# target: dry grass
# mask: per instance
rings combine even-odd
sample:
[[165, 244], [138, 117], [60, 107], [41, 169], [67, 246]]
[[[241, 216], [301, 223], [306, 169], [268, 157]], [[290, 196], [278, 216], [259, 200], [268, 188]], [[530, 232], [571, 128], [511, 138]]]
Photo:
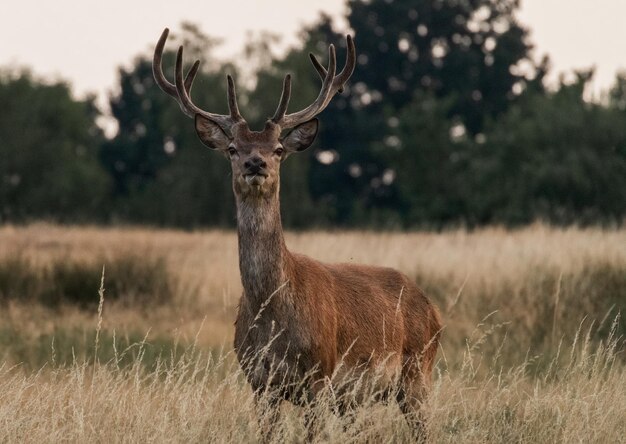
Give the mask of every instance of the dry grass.
[[[236, 306], [240, 293], [235, 234], [221, 231], [185, 232], [131, 228], [62, 227], [46, 225], [0, 227], [0, 266], [20, 257], [22, 268], [36, 276], [60, 263], [110, 265], [123, 258], [165, 263], [164, 268], [155, 268], [171, 294], [157, 304], [150, 301], [150, 290], [139, 299], [107, 275], [103, 317], [97, 318], [99, 275], [93, 284], [93, 305], [82, 307], [64, 299], [48, 306], [28, 293], [3, 295], [0, 313], [0, 441], [69, 442], [105, 441], [246, 442], [258, 440], [252, 398], [230, 351]], [[626, 366], [623, 354], [626, 323], [615, 316], [626, 308], [626, 230], [554, 229], [539, 225], [516, 231], [493, 228], [469, 233], [461, 230], [438, 234], [422, 233], [320, 232], [287, 234], [289, 248], [328, 262], [360, 262], [396, 267], [412, 277], [432, 295], [442, 309], [446, 326], [433, 392], [426, 407], [430, 437], [435, 442], [626, 442]], [[330, 442], [408, 442], [410, 433], [397, 406], [372, 404], [359, 410], [351, 423], [333, 415], [327, 402], [316, 410], [325, 426], [321, 439]], [[301, 410], [285, 405], [276, 441], [303, 441], [304, 431]], [[98, 335], [97, 357], [93, 348]]]

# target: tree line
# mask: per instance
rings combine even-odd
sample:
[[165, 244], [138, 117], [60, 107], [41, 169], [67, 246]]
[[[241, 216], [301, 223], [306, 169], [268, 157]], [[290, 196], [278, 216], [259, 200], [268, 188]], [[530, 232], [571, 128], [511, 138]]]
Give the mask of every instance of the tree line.
[[[593, 71], [576, 72], [573, 80], [547, 88], [543, 81], [549, 70], [549, 58], [535, 59], [528, 29], [517, 18], [518, 0], [438, 0], [417, 2], [406, 0], [349, 0], [346, 18], [357, 45], [357, 67], [345, 92], [334, 99], [321, 116], [321, 129], [314, 147], [285, 161], [281, 173], [282, 214], [287, 227], [325, 226], [403, 228], [493, 224], [518, 225], [540, 220], [558, 224], [621, 223], [626, 213], [626, 76], [620, 76], [601, 100], [584, 101], [584, 93]], [[228, 162], [201, 146], [191, 123], [171, 98], [158, 89], [152, 77], [151, 54], [139, 54], [130, 69], [119, 69], [119, 92], [110, 97], [110, 110], [119, 128], [114, 138], [106, 138], [96, 122], [100, 114], [92, 98], [73, 100], [69, 84], [44, 82], [27, 72], [0, 72], [0, 221], [18, 222], [43, 218], [66, 222], [124, 222], [186, 227], [234, 225], [234, 210]], [[294, 89], [290, 110], [300, 109], [315, 99], [321, 81], [307, 58], [308, 51], [323, 59], [329, 43], [338, 47], [338, 67], [345, 52], [345, 37], [333, 29], [331, 18], [322, 14], [316, 23], [301, 30], [299, 44], [281, 56], [272, 56], [273, 35], [262, 35], [247, 46], [243, 63], [225, 63], [214, 58], [215, 40], [190, 23], [181, 25], [173, 40], [185, 46], [187, 61], [202, 60], [193, 90], [194, 102], [213, 112], [226, 113], [226, 73], [249, 80], [238, 82], [239, 104], [252, 128], [259, 128], [277, 105], [284, 73], [292, 72]], [[164, 55], [166, 74], [173, 80], [174, 50]]]

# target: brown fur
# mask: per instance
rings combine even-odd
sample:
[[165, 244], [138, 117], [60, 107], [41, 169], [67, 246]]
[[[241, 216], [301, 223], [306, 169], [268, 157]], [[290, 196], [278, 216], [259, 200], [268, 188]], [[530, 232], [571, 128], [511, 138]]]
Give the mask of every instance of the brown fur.
[[270, 393], [299, 404], [315, 401], [316, 393], [329, 382], [349, 394], [355, 393], [350, 382], [369, 372], [376, 388], [385, 393], [398, 382], [397, 398], [404, 412], [415, 414], [426, 391], [438, 345], [441, 321], [437, 310], [411, 280], [394, 269], [350, 264], [328, 265], [289, 251], [284, 242], [279, 208], [280, 164], [292, 153], [306, 149], [311, 145], [317, 132], [318, 122], [314, 119], [298, 124], [289, 134], [281, 138], [281, 126], [269, 120], [262, 131], [251, 131], [243, 119], [225, 129], [210, 117], [196, 113], [195, 124], [199, 137], [209, 147], [223, 153], [231, 161], [233, 189], [236, 198], [240, 271], [244, 290], [236, 321], [235, 346], [240, 363], [255, 393]]
[[[279, 204], [279, 172], [281, 163], [289, 154], [307, 149], [317, 134], [318, 120], [313, 118], [325, 108], [336, 93], [341, 91], [354, 70], [356, 59], [354, 44], [350, 36], [346, 37], [347, 54], [345, 67], [337, 76], [334, 46], [329, 47], [329, 66], [325, 68], [313, 57], [313, 64], [323, 80], [320, 94], [312, 105], [296, 113], [286, 114], [291, 92], [291, 77], [286, 75], [279, 105], [273, 118], [268, 120], [263, 131], [251, 131], [238, 109], [233, 78], [228, 76], [229, 116], [214, 114], [198, 109], [188, 96], [198, 65], [194, 65], [183, 81], [181, 46], [178, 52], [176, 66], [176, 85], [172, 84], [164, 77], [161, 65], [162, 53], [169, 31], [165, 28], [155, 49], [153, 68], [156, 82], [166, 93], [174, 97], [188, 116], [194, 116], [196, 131], [205, 145], [226, 155], [231, 161], [233, 188], [237, 203], [240, 272], [244, 290], [236, 321], [235, 346], [240, 363], [256, 394], [268, 393], [273, 413], [264, 416], [275, 422], [279, 396], [296, 403], [313, 402], [317, 393], [327, 382], [354, 395], [349, 382], [369, 373], [368, 378], [385, 393], [398, 382], [397, 398], [401, 408], [409, 417], [416, 413], [426, 392], [438, 346], [441, 321], [437, 310], [408, 277], [392, 269], [350, 264], [328, 265], [288, 251], [283, 238]], [[279, 137], [284, 128], [294, 128], [284, 138]]]
[[[235, 345], [239, 359], [253, 389], [258, 392], [280, 388], [278, 395], [297, 404], [313, 401], [317, 392], [332, 378], [340, 383], [342, 374], [358, 377], [361, 371], [378, 371], [378, 383], [390, 386], [399, 381], [398, 399], [405, 413], [416, 413], [426, 392], [438, 346], [441, 320], [437, 309], [408, 277], [393, 269], [353, 264], [324, 264], [308, 257], [290, 252], [284, 243], [279, 206], [279, 168], [281, 159], [271, 154], [278, 143], [276, 134], [245, 132], [244, 140], [232, 139], [238, 151], [238, 158], [233, 160], [233, 187], [237, 203], [240, 270], [244, 289], [236, 322]], [[262, 156], [267, 162], [268, 179], [262, 186], [251, 189], [240, 176], [245, 172], [243, 164], [250, 155]]]

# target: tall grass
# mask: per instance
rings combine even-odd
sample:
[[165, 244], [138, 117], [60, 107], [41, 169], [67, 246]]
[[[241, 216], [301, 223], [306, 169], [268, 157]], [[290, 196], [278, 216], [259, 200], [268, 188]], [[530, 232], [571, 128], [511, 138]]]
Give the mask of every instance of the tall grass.
[[[101, 441], [252, 442], [259, 439], [253, 399], [231, 351], [233, 323], [240, 291], [235, 234], [219, 231], [189, 233], [131, 228], [68, 228], [46, 225], [0, 228], [0, 441], [69, 442]], [[626, 374], [623, 312], [626, 308], [626, 230], [552, 229], [539, 225], [514, 232], [495, 228], [473, 232], [455, 231], [437, 234], [345, 232], [287, 233], [287, 244], [292, 249], [329, 262], [359, 262], [396, 267], [416, 280], [442, 309], [445, 325], [432, 393], [425, 406], [431, 442], [626, 442]], [[330, 395], [313, 410], [321, 422], [320, 442], [410, 442], [410, 430], [396, 404], [367, 403], [349, 419], [333, 415]], [[283, 416], [272, 439], [276, 442], [302, 442], [305, 436], [303, 410], [284, 404]], [[98, 291], [103, 264], [106, 268], [104, 304], [98, 311]]]
[[[231, 353], [205, 353], [192, 346], [178, 357], [160, 357], [150, 371], [141, 363], [145, 358], [145, 342], [136, 344], [137, 353], [129, 365], [121, 365], [118, 356], [104, 363], [75, 359], [70, 365], [52, 366], [37, 372], [25, 372], [18, 367], [0, 367], [0, 441], [56, 442], [124, 441], [129, 442], [253, 442], [260, 439], [253, 398]], [[623, 443], [626, 435], [626, 370], [616, 354], [619, 341], [613, 335], [596, 347], [591, 345], [591, 332], [580, 329], [574, 342], [561, 349], [568, 359], [564, 365], [557, 355], [552, 357], [553, 366], [534, 374], [527, 372], [530, 360], [505, 369], [490, 366], [491, 373], [479, 374], [475, 366], [481, 352], [479, 347], [468, 347], [462, 360], [467, 363], [460, 369], [450, 369], [444, 361], [440, 362], [434, 388], [424, 408], [428, 419], [428, 433], [432, 442], [580, 442]], [[366, 403], [349, 418], [336, 416], [332, 411], [331, 396], [325, 396], [312, 410], [320, 424], [319, 441], [335, 443], [355, 442], [411, 442], [411, 432], [395, 404]], [[281, 418], [274, 429], [271, 442], [302, 442], [306, 434], [303, 416], [306, 410], [284, 404]]]

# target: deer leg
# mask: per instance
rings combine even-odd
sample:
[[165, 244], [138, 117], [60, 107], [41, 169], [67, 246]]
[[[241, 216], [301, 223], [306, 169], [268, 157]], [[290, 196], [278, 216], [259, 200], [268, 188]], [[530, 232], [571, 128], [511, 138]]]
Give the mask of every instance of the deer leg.
[[427, 436], [427, 431], [425, 425], [425, 419], [422, 404], [426, 396], [426, 389], [421, 381], [416, 380], [414, 381], [406, 381], [402, 382], [396, 395], [396, 399], [401, 410], [412, 432], [413, 439], [419, 443], [425, 443], [428, 441]]
[[308, 394], [308, 401], [305, 406], [304, 420], [307, 433], [306, 442], [309, 443], [315, 442], [322, 430], [322, 420], [319, 415], [320, 414], [318, 406], [319, 398], [319, 393], [323, 388], [325, 384], [329, 383], [327, 380], [320, 379], [312, 384], [312, 390]]
[[[319, 437], [323, 430], [323, 423], [324, 419], [320, 417], [320, 413], [317, 407], [317, 402], [314, 398], [306, 407], [304, 415], [305, 429], [306, 427], [307, 435], [306, 442], [311, 443], [316, 441]], [[342, 419], [344, 432], [354, 423], [355, 419], [356, 405], [352, 402], [345, 402], [342, 400], [331, 400], [331, 407], [332, 413]]]
[[255, 393], [255, 406], [257, 419], [259, 427], [260, 442], [270, 442], [274, 433], [280, 417], [280, 409], [281, 399], [275, 395], [267, 393]]
[[306, 438], [306, 443], [311, 443], [315, 441], [320, 432], [320, 420], [316, 411], [314, 403], [311, 405], [307, 406], [304, 415], [305, 428], [307, 433]]
[[403, 387], [398, 390], [396, 398], [406, 421], [411, 429], [411, 432], [416, 442], [423, 443], [428, 442], [426, 428], [424, 424], [424, 413], [421, 407], [421, 402], [418, 397], [408, 394], [406, 389]]

